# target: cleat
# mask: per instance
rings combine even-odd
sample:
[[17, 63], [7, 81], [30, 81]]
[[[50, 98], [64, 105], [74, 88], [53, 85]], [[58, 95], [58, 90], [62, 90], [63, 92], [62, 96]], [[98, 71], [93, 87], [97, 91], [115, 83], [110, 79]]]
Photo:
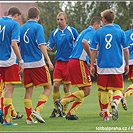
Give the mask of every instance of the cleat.
[[37, 124], [39, 122], [32, 120], [33, 121], [28, 120], [26, 120], [26, 124]]
[[65, 118], [68, 120], [79, 120], [79, 118], [75, 115], [71, 115], [67, 114]]
[[35, 111], [34, 110], [31, 114], [32, 117], [36, 119], [37, 119], [37, 121], [41, 123], [45, 123], [45, 121], [39, 113]]
[[109, 119], [109, 117], [107, 115], [105, 118], [104, 116], [104, 121], [108, 121]]
[[3, 124], [4, 119], [4, 115], [1, 109], [0, 112], [0, 123]]
[[58, 112], [60, 117], [63, 117], [63, 106], [61, 104], [59, 99], [58, 98], [55, 102], [55, 103], [57, 106], [58, 111], [57, 109]]
[[56, 117], [57, 111], [58, 110], [54, 109], [50, 116], [50, 118], [52, 118]]
[[3, 122], [2, 126], [17, 126], [19, 124], [11, 122], [9, 123]]
[[21, 119], [24, 115], [19, 113], [18, 111], [16, 116], [12, 116], [12, 119], [15, 119], [13, 120], [17, 119]]
[[125, 98], [123, 97], [121, 100], [122, 106], [125, 111], [127, 110], [127, 103]]
[[64, 117], [65, 119], [66, 115], [63, 111], [63, 116], [59, 115], [58, 117]]
[[117, 107], [115, 103], [112, 103], [111, 107], [112, 109], [112, 118], [114, 121], [118, 119], [118, 112]]
[[109, 112], [109, 117], [112, 117], [112, 112]]
[[104, 112], [102, 111], [100, 111], [99, 116], [103, 117], [104, 116]]

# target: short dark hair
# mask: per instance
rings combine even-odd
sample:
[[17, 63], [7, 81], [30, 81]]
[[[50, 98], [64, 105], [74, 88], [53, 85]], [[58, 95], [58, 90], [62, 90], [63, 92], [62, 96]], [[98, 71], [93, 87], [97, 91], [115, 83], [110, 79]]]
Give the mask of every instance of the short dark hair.
[[16, 14], [21, 15], [21, 13], [19, 9], [16, 7], [15, 6], [11, 7], [8, 11], [8, 15], [14, 16]]
[[30, 9], [29, 7], [28, 13], [28, 17], [29, 19], [36, 18], [38, 15], [39, 17], [40, 12], [38, 8], [36, 7], [31, 7]]
[[99, 23], [100, 25], [101, 21], [101, 17], [96, 16], [92, 18], [90, 22], [90, 25], [93, 26], [95, 22]]

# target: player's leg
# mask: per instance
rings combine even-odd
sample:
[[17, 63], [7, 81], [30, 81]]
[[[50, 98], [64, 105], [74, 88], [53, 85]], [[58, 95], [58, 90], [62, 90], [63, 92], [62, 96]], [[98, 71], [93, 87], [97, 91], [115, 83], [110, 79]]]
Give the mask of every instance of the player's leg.
[[[84, 90], [79, 90], [75, 92], [74, 92], [68, 96], [64, 98], [63, 98], [60, 100], [56, 100], [56, 102], [55, 102], [58, 107], [60, 107], [57, 109], [59, 110], [59, 114], [62, 115], [63, 115], [63, 107], [67, 104], [74, 101], [79, 101], [79, 103], [77, 102], [76, 104], [74, 103], [69, 111], [69, 115], [72, 115], [70, 113], [72, 109], [72, 112], [74, 112], [74, 114], [79, 107], [79, 105], [81, 105], [83, 101], [84, 97], [87, 97], [85, 96], [89, 95], [90, 90], [89, 92], [87, 89], [88, 94], [86, 93], [85, 95]], [[61, 106], [61, 109], [59, 109], [60, 108]], [[76, 105], [78, 106], [75, 106]]]
[[124, 91], [123, 96], [121, 100], [122, 106], [124, 110], [127, 110], [127, 103], [126, 98], [133, 94], [133, 69], [133, 65], [129, 65], [128, 81], [129, 79], [132, 83], [132, 84], [128, 86], [128, 88]]
[[118, 104], [119, 104], [122, 97], [122, 91], [118, 90], [116, 90], [115, 92], [114, 90], [113, 97], [113, 102], [111, 104], [112, 112], [112, 116], [113, 120], [117, 120], [118, 118]]
[[32, 102], [31, 98], [32, 100], [33, 86], [34, 86], [31, 76], [32, 76], [31, 73], [32, 73], [31, 69], [25, 68], [23, 72], [23, 81], [25, 89], [24, 102], [24, 106], [26, 114], [26, 124], [33, 124], [38, 122], [36, 120], [35, 122], [32, 116], [31, 117], [32, 109]]
[[71, 102], [75, 101], [80, 100], [80, 101], [90, 93], [91, 81], [90, 74], [88, 70], [88, 65], [87, 67], [86, 62], [74, 59], [70, 59], [68, 65], [69, 71], [71, 82], [73, 86], [77, 86], [80, 90], [74, 92], [68, 96], [64, 98], [60, 99], [62, 100], [57, 100], [56, 103], [57, 104], [59, 113], [63, 114], [63, 106]]
[[4, 120], [3, 107], [4, 107], [3, 103], [4, 101], [3, 102], [4, 98], [2, 95], [2, 93], [4, 86], [4, 84], [2, 78], [2, 70], [0, 68], [0, 122], [2, 125]]
[[54, 104], [54, 108], [50, 116], [50, 118], [52, 118], [56, 117], [57, 113], [57, 108], [55, 104], [55, 100], [58, 99], [62, 98], [61, 97], [60, 91], [59, 88], [61, 83], [62, 82], [58, 81], [59, 82], [55, 81], [53, 86], [53, 90], [52, 95]]
[[[11, 108], [11, 115], [13, 119], [21, 119], [23, 116], [23, 114], [22, 114], [18, 112], [17, 113], [12, 103]], [[1, 93], [1, 108], [2, 112], [5, 110], [3, 109], [4, 107], [4, 99], [5, 93], [5, 89], [3, 89], [3, 91]], [[6, 86], [2, 85], [3, 88]]]
[[[71, 94], [70, 91], [70, 84], [64, 84], [64, 97], [66, 97], [70, 95]], [[63, 109], [63, 116], [65, 116], [67, 112], [68, 106], [70, 104], [65, 104], [64, 108]]]
[[[70, 90], [70, 86], [71, 82], [69, 70], [68, 66], [68, 62], [64, 62], [63, 65], [63, 72], [65, 73], [62, 74], [64, 86], [63, 90], [64, 88], [64, 97], [66, 97], [70, 95], [71, 94]], [[65, 116], [67, 112], [68, 106], [70, 104], [65, 104], [64, 108], [63, 109], [63, 115]]]
[[2, 89], [0, 89], [0, 123], [3, 124], [4, 118], [4, 116], [1, 105], [1, 99]]
[[[5, 89], [4, 104], [4, 119], [3, 126], [7, 125], [11, 125], [13, 124], [10, 124], [12, 120], [11, 119], [12, 102], [12, 96], [14, 89], [14, 85], [6, 85]], [[16, 123], [14, 124], [13, 125], [18, 125]]]
[[125, 98], [126, 98], [133, 94], [133, 65], [129, 65], [129, 71], [128, 76], [128, 80], [132, 82], [132, 84], [128, 86], [128, 87], [125, 91], [123, 95]]
[[99, 117], [100, 116], [104, 117], [103, 116], [103, 109], [101, 101], [101, 89], [99, 87], [98, 92], [98, 101], [100, 109]]
[[4, 111], [4, 100], [5, 90], [3, 90], [1, 94], [1, 109], [3, 113]]
[[76, 112], [82, 103], [83, 103], [84, 99], [84, 98], [80, 99], [76, 99], [78, 100], [74, 102], [71, 107], [66, 116], [66, 119], [69, 120], [78, 120], [79, 119], [76, 115], [75, 116]]
[[32, 115], [31, 117], [32, 109], [32, 99], [31, 101], [33, 90], [33, 86], [26, 88], [25, 91], [24, 101], [24, 105], [26, 113], [26, 117], [27, 115], [26, 120], [26, 124], [33, 124], [38, 122], [36, 121], [34, 121]]
[[102, 108], [103, 118], [103, 120], [107, 121], [108, 119], [109, 121], [109, 109], [108, 111], [109, 103], [109, 94], [107, 89], [108, 77], [107, 75], [102, 75], [98, 74], [97, 77], [98, 75], [97, 80], [97, 86], [101, 92], [100, 100], [101, 104], [100, 102]]
[[111, 90], [108, 91], [109, 100], [108, 111], [109, 117], [112, 117], [112, 113], [111, 106], [110, 106], [113, 99], [113, 91]]
[[52, 85], [47, 85], [49, 86], [44, 86], [44, 90], [40, 96], [37, 104], [33, 112], [32, 111], [32, 116], [36, 118], [39, 122], [44, 123], [45, 123], [45, 121], [40, 114], [41, 111], [43, 110], [44, 106], [47, 102], [49, 96], [52, 89]]
[[10, 108], [12, 108], [11, 113], [11, 115], [14, 120], [17, 119], [21, 119], [24, 115], [22, 113], [16, 112], [15, 108], [14, 107], [12, 103], [12, 107]]
[[39, 97], [37, 104], [34, 110], [31, 115], [39, 121], [37, 122], [45, 123], [45, 121], [40, 114], [43, 109], [45, 104], [46, 104], [47, 101], [49, 96], [52, 89], [51, 80], [50, 74], [47, 66], [42, 66], [42, 67], [34, 69], [33, 71], [32, 69], [32, 77], [33, 83], [36, 87], [43, 86], [44, 90], [43, 91]]
[[128, 87], [123, 94], [125, 98], [126, 98], [133, 94], [133, 83], [129, 86]]
[[103, 113], [103, 116], [105, 121], [109, 120], [109, 113], [108, 109], [109, 103], [109, 97], [108, 93], [109, 95], [108, 90], [104, 90], [102, 91], [101, 92], [101, 102], [103, 110], [102, 109]]
[[121, 100], [123, 93], [122, 95], [122, 91], [124, 88], [123, 79], [123, 75], [121, 74], [113, 74], [115, 75], [110, 75], [109, 77], [109, 81], [112, 81], [108, 83], [110, 84], [108, 85], [112, 86], [113, 94], [113, 100], [111, 104], [112, 112], [112, 116], [113, 120], [117, 120], [118, 118], [118, 106]]
[[128, 86], [128, 87], [123, 94], [123, 96], [121, 100], [122, 106], [124, 110], [127, 110], [127, 103], [126, 98], [132, 95], [133, 93], [133, 80], [131, 80], [132, 82], [132, 84]]
[[[2, 112], [4, 111], [4, 95], [5, 95], [5, 91], [4, 91], [5, 86], [2, 79], [2, 76], [0, 75], [0, 93], [1, 93], [1, 96], [0, 96], [0, 106], [2, 107], [0, 108]], [[1, 71], [0, 71], [1, 72]], [[1, 74], [1, 73], [0, 74]]]
[[61, 101], [60, 101], [63, 106], [69, 103], [77, 100], [77, 99], [81, 99], [81, 101], [83, 97], [84, 99], [84, 91], [83, 90], [79, 90], [74, 92], [68, 96], [61, 99]]
[[[79, 91], [74, 92], [68, 96], [63, 98], [60, 100], [57, 99], [55, 102], [55, 104], [56, 104], [59, 111], [60, 116], [63, 116], [63, 107], [67, 104], [71, 102], [78, 100], [76, 99], [80, 99], [84, 98], [84, 91], [83, 90], [79, 90]], [[62, 109], [59, 109], [60, 108]]]
[[[11, 115], [12, 105], [12, 98], [14, 89], [14, 85], [17, 84], [21, 84], [20, 77], [18, 74], [19, 70], [19, 68], [17, 64], [14, 65], [6, 68], [2, 68], [2, 70], [4, 74], [3, 78], [2, 76], [3, 81], [5, 84], [5, 89], [4, 87], [5, 92], [4, 99], [4, 119], [3, 126], [16, 126], [17, 124], [18, 123], [14, 123], [13, 124]], [[8, 76], [11, 75], [13, 76]]]
[[79, 91], [83, 91], [84, 95], [83, 93], [79, 98], [78, 95], [79, 92], [77, 91], [78, 92], [77, 95], [75, 93], [76, 98], [77, 96], [78, 98], [74, 100], [74, 102], [71, 107], [67, 114], [66, 119], [71, 120], [78, 120], [78, 117], [76, 116], [76, 112], [80, 106], [81, 106], [83, 102], [85, 97], [86, 97], [90, 94], [91, 88], [91, 86], [84, 86], [86, 87], [82, 87], [80, 88], [79, 86]]
[[54, 106], [54, 108], [51, 114], [50, 113], [50, 118], [52, 118], [56, 117], [57, 113], [58, 115], [56, 104], [55, 106], [55, 101], [56, 99], [60, 99], [61, 98], [61, 94], [59, 89], [61, 84], [62, 84], [62, 74], [65, 72], [62, 71], [63, 65], [62, 67], [62, 62], [60, 61], [56, 61], [54, 70], [53, 75], [53, 83], [54, 81], [53, 88], [52, 95]]

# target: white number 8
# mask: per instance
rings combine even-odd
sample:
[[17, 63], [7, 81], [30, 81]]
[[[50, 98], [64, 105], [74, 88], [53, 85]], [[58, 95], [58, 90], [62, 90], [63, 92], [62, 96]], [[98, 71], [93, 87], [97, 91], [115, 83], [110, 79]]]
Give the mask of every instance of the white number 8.
[[[105, 38], [106, 43], [107, 41], [106, 48], [106, 49], [110, 49], [111, 47], [111, 43], [110, 43], [112, 40], [112, 35], [111, 34], [107, 34]], [[107, 37], [110, 37], [108, 41]]]

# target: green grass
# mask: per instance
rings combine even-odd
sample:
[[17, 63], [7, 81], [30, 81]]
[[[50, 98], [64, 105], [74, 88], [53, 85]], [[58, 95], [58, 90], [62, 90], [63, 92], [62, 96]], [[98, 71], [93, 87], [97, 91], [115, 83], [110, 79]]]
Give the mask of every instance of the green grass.
[[[44, 123], [40, 123], [31, 125], [28, 125], [25, 123], [26, 119], [23, 100], [24, 95], [24, 91], [25, 89], [21, 86], [16, 86], [14, 91], [13, 102], [14, 105], [17, 111], [24, 113], [24, 117], [22, 119], [18, 120], [13, 120], [13, 121], [18, 123], [18, 126], [12, 127], [4, 127], [0, 125], [0, 132], [27, 132], [34, 132], [32, 131], [39, 132], [51, 132], [49, 131], [56, 132], [63, 131], [63, 132], [67, 131], [86, 132], [107, 132], [111, 131], [124, 132], [133, 132], [133, 116], [132, 118], [133, 110], [133, 96], [131, 96], [127, 98], [128, 106], [128, 111], [124, 111], [123, 107], [122, 109], [121, 102], [118, 108], [119, 112], [119, 117], [117, 121], [113, 121], [111, 117], [109, 121], [103, 121], [103, 117], [99, 117], [99, 107], [97, 95], [97, 90], [95, 82], [94, 82], [92, 86], [91, 94], [87, 97], [85, 99], [84, 103], [81, 105], [76, 114], [80, 119], [76, 121], [71, 121], [64, 118], [57, 118], [59, 117], [53, 118], [48, 118], [51, 113], [53, 109], [53, 104], [52, 95], [50, 95], [49, 99], [42, 112], [41, 113], [46, 122], [44, 125]], [[33, 97], [32, 96], [33, 104], [33, 108], [35, 107], [39, 96], [42, 91], [42, 88], [37, 88], [39, 89], [34, 88]], [[131, 83], [127, 80], [125, 83], [125, 88], [127, 88]], [[78, 90], [77, 88], [71, 88], [71, 92]], [[60, 89], [62, 90], [62, 86]]]

